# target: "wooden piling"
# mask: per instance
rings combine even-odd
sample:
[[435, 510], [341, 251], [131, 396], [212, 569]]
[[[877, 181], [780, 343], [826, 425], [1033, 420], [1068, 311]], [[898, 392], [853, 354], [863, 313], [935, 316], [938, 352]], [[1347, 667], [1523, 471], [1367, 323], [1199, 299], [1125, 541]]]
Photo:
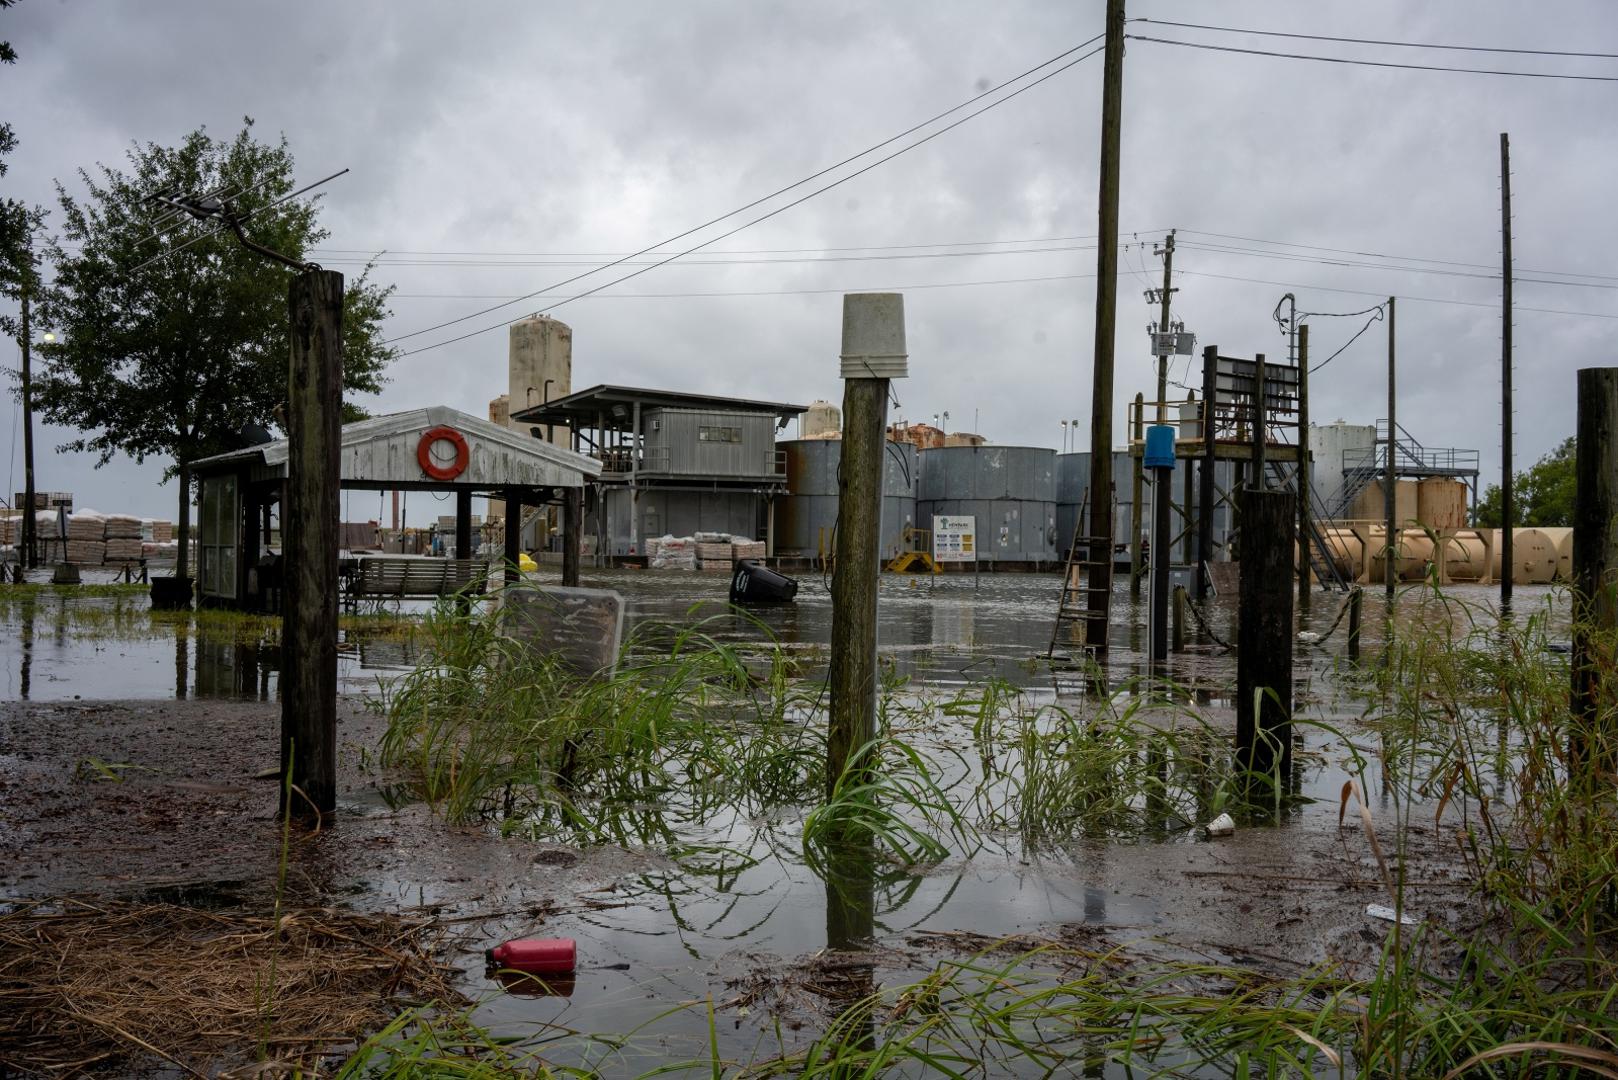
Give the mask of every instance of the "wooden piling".
[[1206, 599], [1209, 583], [1208, 565], [1212, 562], [1214, 504], [1215, 500], [1216, 450], [1214, 406], [1216, 399], [1218, 352], [1217, 346], [1207, 346], [1203, 352], [1203, 372], [1204, 386], [1200, 432], [1203, 442], [1199, 481], [1199, 503], [1197, 511], [1196, 596], [1199, 601]]
[[283, 616], [281, 692], [282, 696], [281, 751], [283, 778], [290, 774], [291, 788], [282, 811], [303, 818], [324, 816], [335, 810], [338, 565], [340, 506], [343, 275], [333, 271], [308, 269], [292, 279], [289, 288], [291, 339], [287, 402], [288, 465], [286, 513], [283, 522], [285, 607]]
[[[1576, 483], [1573, 541], [1573, 598], [1572, 707], [1576, 737], [1574, 751], [1583, 762], [1584, 776], [1612, 772], [1618, 732], [1596, 730], [1604, 699], [1611, 697], [1615, 661], [1614, 632], [1618, 630], [1618, 368], [1586, 368], [1577, 372]], [[1604, 748], [1597, 760], [1590, 760], [1590, 747]]]
[[521, 552], [521, 539], [524, 490], [517, 488], [509, 488], [505, 498], [505, 516], [503, 534], [503, 582], [509, 586], [519, 580], [519, 563]]
[[1309, 397], [1308, 391], [1309, 329], [1306, 323], [1297, 328], [1298, 430], [1297, 446], [1299, 455], [1297, 477], [1299, 544], [1300, 556], [1298, 563], [1298, 606], [1301, 611], [1307, 613], [1310, 607], [1311, 549], [1313, 540], [1311, 522], [1311, 468]]
[[1262, 802], [1274, 797], [1276, 787], [1286, 784], [1291, 772], [1291, 734], [1294, 582], [1293, 563], [1296, 527], [1296, 500], [1292, 493], [1245, 488], [1237, 494], [1243, 533], [1239, 598], [1236, 761], [1238, 773], [1244, 776], [1249, 797]]
[[1360, 648], [1363, 590], [1355, 585], [1351, 590], [1348, 601], [1349, 605], [1347, 634], [1348, 634], [1347, 646], [1349, 659], [1356, 663], [1360, 657]]
[[889, 388], [887, 379], [850, 378], [845, 381], [842, 448], [838, 487], [838, 517], [834, 549], [835, 571], [831, 585], [833, 612], [829, 663], [830, 727], [828, 737], [828, 797], [854, 754], [874, 737], [878, 680], [876, 631], [885, 417]]
[[583, 487], [568, 487], [563, 492], [563, 540], [562, 585], [566, 587], [576, 587], [580, 585], [581, 541], [583, 522]]
[[[1141, 392], [1135, 396], [1132, 430], [1131, 472], [1132, 480], [1131, 499], [1130, 591], [1132, 598], [1138, 599], [1140, 594], [1140, 583], [1144, 568], [1143, 549], [1144, 524], [1142, 511], [1144, 488], [1144, 472], [1142, 455], [1137, 450], [1143, 451], [1144, 429], [1144, 398]], [[1154, 488], [1154, 501], [1158, 497]]]
[[1173, 593], [1171, 633], [1172, 637], [1171, 648], [1174, 653], [1180, 653], [1184, 651], [1184, 623], [1185, 605], [1187, 601], [1187, 594], [1184, 585], [1175, 585]]

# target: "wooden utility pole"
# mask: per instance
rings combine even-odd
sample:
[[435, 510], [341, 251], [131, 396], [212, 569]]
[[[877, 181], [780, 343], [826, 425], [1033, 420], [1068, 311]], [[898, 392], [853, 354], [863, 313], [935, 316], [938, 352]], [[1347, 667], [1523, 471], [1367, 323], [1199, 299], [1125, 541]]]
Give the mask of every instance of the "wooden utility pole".
[[1387, 547], [1384, 560], [1386, 593], [1390, 598], [1395, 594], [1399, 567], [1396, 501], [1397, 489], [1397, 457], [1398, 427], [1396, 419], [1395, 299], [1391, 296], [1388, 301], [1387, 319], [1388, 323], [1387, 355], [1388, 377], [1388, 437], [1386, 459], [1385, 494], [1386, 538]]
[[844, 299], [841, 372], [845, 382], [842, 448], [838, 479], [838, 516], [831, 587], [833, 608], [828, 677], [830, 706], [826, 789], [830, 798], [855, 755], [875, 737], [878, 681], [877, 648], [877, 598], [880, 570], [880, 529], [889, 377], [905, 375], [905, 342], [902, 294], [847, 294]]
[[1210, 577], [1209, 566], [1212, 560], [1216, 470], [1215, 406], [1217, 397], [1218, 346], [1206, 346], [1203, 352], [1203, 392], [1201, 433], [1203, 454], [1200, 466], [1197, 520], [1197, 547], [1196, 600], [1206, 599]]
[[[1143, 505], [1144, 487], [1144, 470], [1141, 455], [1134, 450], [1143, 450], [1144, 434], [1144, 395], [1137, 392], [1132, 423], [1132, 440], [1135, 445], [1130, 455], [1132, 484], [1131, 499], [1130, 591], [1132, 597], [1138, 599], [1144, 564], [1142, 551], [1144, 523]], [[1154, 489], [1154, 506], [1157, 497]]]
[[1296, 517], [1293, 493], [1246, 487], [1238, 493], [1242, 533], [1241, 568], [1239, 594], [1236, 761], [1238, 774], [1245, 775], [1249, 798], [1269, 791], [1259, 778], [1272, 778], [1278, 788], [1284, 786], [1291, 769], [1291, 742], [1293, 627], [1292, 566]]
[[[31, 396], [31, 286], [25, 282], [21, 297], [21, 363], [20, 386], [23, 413], [25, 472], [24, 497], [24, 511], [21, 522], [19, 565], [27, 570], [38, 567], [35, 473], [34, 468], [32, 409]], [[32, 274], [32, 252], [30, 243], [29, 264], [23, 273]]]
[[337, 619], [342, 383], [342, 320], [344, 278], [340, 273], [310, 267], [291, 280], [289, 290], [291, 333], [287, 420], [289, 449], [286, 512], [283, 520], [286, 603], [283, 619], [282, 710], [281, 737], [282, 771], [292, 787], [282, 811], [300, 817], [320, 817], [335, 810], [336, 774]]
[[1113, 526], [1112, 427], [1118, 242], [1118, 211], [1120, 176], [1125, 0], [1108, 0], [1107, 7], [1100, 161], [1098, 250], [1091, 414], [1092, 423], [1090, 500], [1088, 533], [1100, 551], [1092, 550], [1087, 601], [1086, 644], [1096, 653], [1107, 651], [1113, 562], [1112, 549]]
[[523, 512], [523, 489], [511, 488], [506, 492], [503, 540], [503, 582], [509, 586], [520, 580], [521, 537]]
[[1512, 403], [1513, 315], [1512, 310], [1513, 274], [1511, 240], [1509, 145], [1508, 133], [1500, 133], [1502, 218], [1502, 427], [1501, 537], [1502, 571], [1500, 585], [1502, 607], [1511, 604], [1513, 584], [1513, 528], [1515, 516], [1513, 484], [1513, 407]]
[[1583, 759], [1591, 745], [1608, 748], [1602, 761], [1580, 761], [1582, 776], [1612, 773], [1613, 732], [1600, 732], [1596, 727], [1604, 702], [1611, 699], [1614, 683], [1613, 631], [1618, 628], [1618, 368], [1580, 369], [1577, 376], [1576, 485], [1573, 537], [1573, 599], [1572, 710], [1577, 734], [1574, 751]]
[[[1172, 268], [1176, 230], [1171, 229], [1164, 242], [1161, 252], [1164, 258], [1164, 269], [1160, 300], [1159, 334], [1167, 334], [1170, 326], [1171, 297], [1175, 290], [1172, 286]], [[1157, 388], [1157, 424], [1168, 424], [1167, 395], [1167, 376], [1169, 357], [1167, 352], [1160, 351], [1158, 355]]]
[[1311, 522], [1310, 429], [1308, 398], [1308, 326], [1297, 326], [1297, 365], [1299, 416], [1297, 488], [1298, 500], [1299, 559], [1298, 564], [1298, 606], [1301, 611], [1308, 612], [1310, 604], [1310, 573], [1312, 536]]

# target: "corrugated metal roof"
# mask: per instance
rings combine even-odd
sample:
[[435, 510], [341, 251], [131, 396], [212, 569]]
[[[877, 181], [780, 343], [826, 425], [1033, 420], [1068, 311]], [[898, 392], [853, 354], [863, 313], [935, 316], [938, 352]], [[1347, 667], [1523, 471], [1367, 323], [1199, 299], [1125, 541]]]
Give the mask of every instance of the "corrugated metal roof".
[[[342, 427], [342, 482], [376, 484], [429, 482], [416, 459], [416, 448], [425, 431], [443, 425], [459, 431], [468, 441], [469, 457], [467, 469], [453, 481], [443, 482], [445, 486], [581, 486], [584, 479], [599, 476], [601, 462], [446, 406], [436, 406], [368, 418]], [[289, 440], [283, 439], [195, 461], [191, 467], [198, 472], [212, 472], [227, 464], [250, 463], [283, 473], [289, 456]]]
[[528, 423], [566, 423], [569, 417], [581, 416], [588, 418], [616, 403], [632, 404], [638, 401], [644, 408], [663, 406], [714, 409], [728, 411], [766, 412], [779, 417], [792, 417], [807, 411], [807, 406], [784, 403], [606, 384], [600, 384], [533, 407], [512, 411], [513, 419]]

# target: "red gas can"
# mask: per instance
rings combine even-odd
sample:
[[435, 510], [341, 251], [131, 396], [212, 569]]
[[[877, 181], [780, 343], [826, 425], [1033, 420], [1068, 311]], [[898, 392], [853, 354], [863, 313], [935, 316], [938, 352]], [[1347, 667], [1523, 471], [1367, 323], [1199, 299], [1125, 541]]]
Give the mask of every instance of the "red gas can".
[[522, 939], [506, 942], [486, 952], [488, 963], [491, 967], [542, 975], [560, 975], [573, 973], [576, 963], [576, 943], [572, 938]]

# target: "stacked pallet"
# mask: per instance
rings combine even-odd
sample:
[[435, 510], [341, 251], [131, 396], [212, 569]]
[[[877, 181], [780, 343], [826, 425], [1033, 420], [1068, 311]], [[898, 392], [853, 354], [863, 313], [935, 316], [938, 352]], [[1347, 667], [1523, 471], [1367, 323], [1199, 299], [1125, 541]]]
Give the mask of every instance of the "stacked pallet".
[[66, 544], [66, 561], [71, 565], [92, 567], [101, 565], [105, 562], [106, 542], [102, 540], [91, 540], [69, 539]]
[[104, 535], [106, 543], [103, 561], [109, 565], [121, 565], [139, 561], [142, 557], [142, 522], [138, 517], [114, 514], [106, 517]]
[[17, 518], [11, 517], [0, 518], [0, 545], [14, 545], [20, 541], [20, 528]]
[[72, 565], [94, 567], [104, 564], [106, 547], [105, 540], [106, 518], [90, 509], [71, 514], [68, 518], [67, 538], [65, 560]]
[[728, 540], [724, 542], [698, 542], [695, 546], [696, 550], [697, 568], [706, 571], [720, 571], [729, 572], [732, 567], [732, 545]]
[[166, 520], [154, 519], [142, 524], [149, 526], [149, 534], [146, 538], [155, 543], [168, 543], [174, 541], [174, 527], [172, 522]]
[[37, 511], [36, 516], [36, 537], [41, 540], [52, 540], [60, 538], [58, 516], [54, 511]]
[[690, 538], [667, 535], [660, 538], [648, 538], [645, 548], [648, 559], [648, 567], [652, 569], [692, 570], [696, 568], [696, 546]]
[[738, 537], [733, 539], [732, 548], [732, 560], [750, 559], [759, 560], [765, 559], [765, 542], [745, 540]]

